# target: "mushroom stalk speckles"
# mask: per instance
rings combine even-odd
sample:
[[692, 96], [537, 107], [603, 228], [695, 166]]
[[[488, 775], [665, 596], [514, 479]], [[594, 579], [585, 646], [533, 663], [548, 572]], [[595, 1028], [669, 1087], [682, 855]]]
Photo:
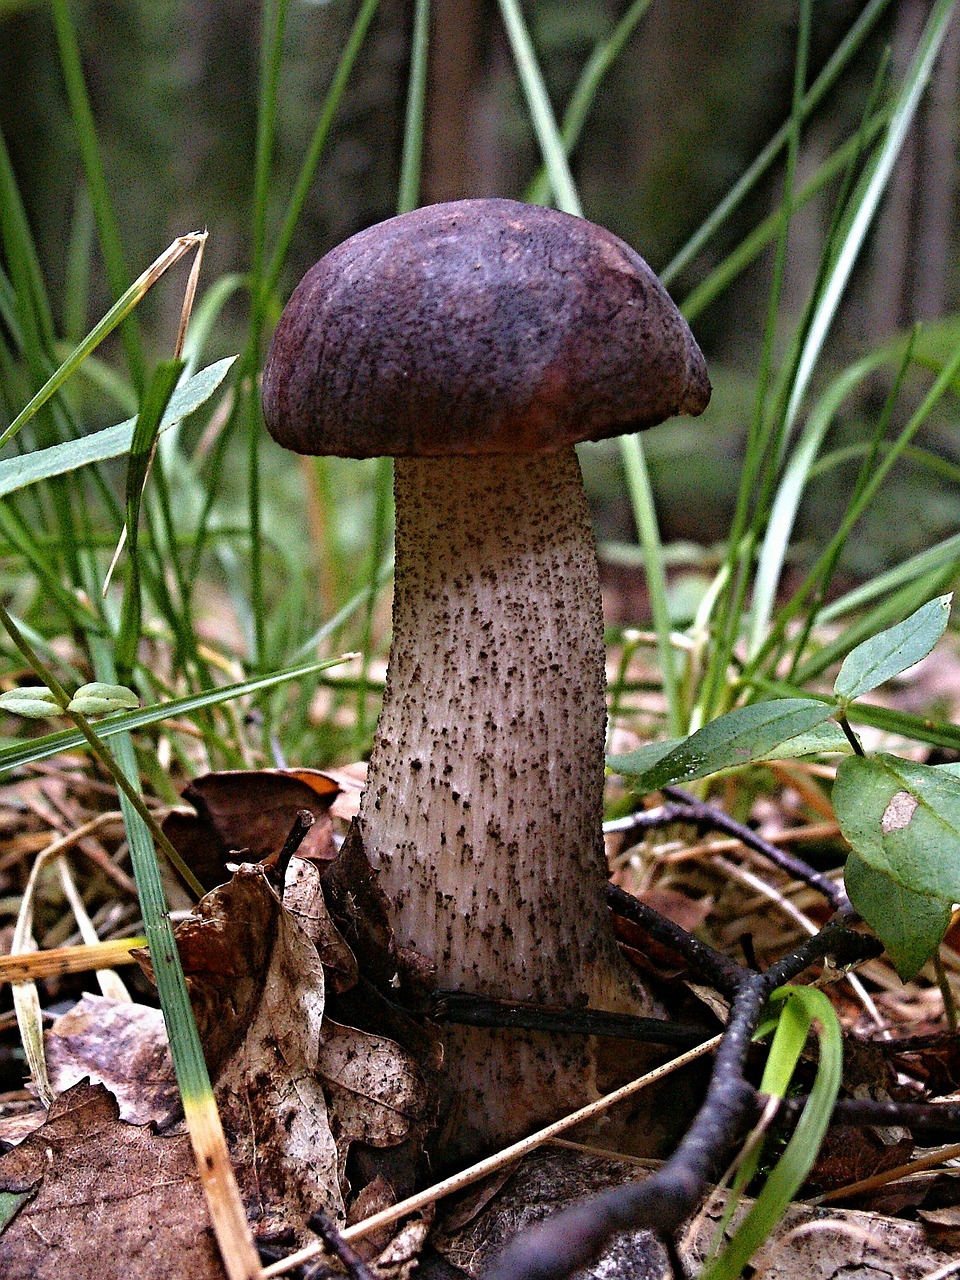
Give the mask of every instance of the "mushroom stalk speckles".
[[393, 637], [385, 696], [361, 812], [365, 849], [395, 907], [397, 939], [438, 963], [438, 985], [546, 1002], [602, 999], [616, 958], [603, 895], [606, 873], [601, 834], [605, 708], [603, 628], [593, 539], [576, 456], [569, 450], [543, 458], [403, 459], [396, 460], [397, 541]]
[[[576, 455], [570, 448], [545, 457], [396, 460], [397, 535], [393, 638], [385, 696], [361, 812], [365, 849], [393, 906], [397, 940], [436, 962], [438, 985], [491, 995], [634, 1012], [643, 1012], [616, 945], [605, 903], [606, 868], [601, 832], [605, 682], [603, 628], [594, 541]], [[450, 1092], [462, 1117], [481, 1117], [484, 1143], [513, 1138], [529, 1126], [589, 1100], [592, 1068], [586, 1042], [521, 1034], [458, 1031], [447, 1047]]]

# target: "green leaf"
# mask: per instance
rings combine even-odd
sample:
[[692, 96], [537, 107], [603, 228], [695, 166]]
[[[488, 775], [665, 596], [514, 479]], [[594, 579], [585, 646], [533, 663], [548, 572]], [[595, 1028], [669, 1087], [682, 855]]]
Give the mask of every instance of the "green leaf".
[[709, 723], [652, 763], [648, 749], [607, 758], [610, 769], [632, 778], [634, 787], [641, 792], [652, 792], [666, 785], [690, 782], [728, 768], [746, 765], [762, 759], [778, 748], [828, 720], [834, 710], [833, 705], [812, 699], [785, 699], [766, 701], [738, 709]]
[[[127, 453], [130, 449], [137, 419], [133, 418], [116, 425], [80, 438], [0, 462], [0, 498], [42, 480], [66, 473], [88, 464], [104, 461]], [[229, 357], [214, 363], [194, 375], [173, 393], [162, 419], [160, 431], [173, 426], [200, 407], [214, 393], [237, 357]]]
[[780, 744], [757, 759], [764, 761], [796, 759], [809, 756], [829, 754], [850, 754], [852, 750], [851, 744], [836, 721], [829, 720]]
[[135, 692], [126, 686], [96, 682], [85, 685], [78, 689], [69, 703], [68, 709], [86, 716], [107, 714], [116, 711], [138, 708], [141, 702]]
[[846, 890], [852, 904], [883, 943], [902, 981], [909, 982], [935, 953], [950, 924], [953, 906], [950, 901], [914, 892], [871, 866], [854, 852], [848, 856], [844, 874]]
[[635, 776], [641, 776], [656, 765], [663, 758], [687, 741], [681, 737], [648, 743], [626, 754], [606, 756], [607, 767], [613, 772]]
[[853, 699], [873, 690], [918, 662], [930, 653], [945, 630], [948, 622], [952, 597], [951, 593], [931, 600], [902, 622], [864, 641], [848, 654], [842, 665], [834, 686], [835, 695], [844, 699]]
[[960, 777], [953, 766], [926, 766], [882, 753], [870, 758], [851, 756], [840, 763], [833, 791], [833, 806], [844, 837], [867, 864], [912, 892], [952, 902], [960, 902]]
[[8, 691], [0, 696], [0, 710], [26, 718], [46, 718], [62, 714], [62, 710], [50, 689], [45, 686], [23, 686]]
[[34, 1197], [35, 1191], [31, 1189], [24, 1192], [0, 1191], [0, 1233], [2, 1233], [13, 1219], [20, 1207]]

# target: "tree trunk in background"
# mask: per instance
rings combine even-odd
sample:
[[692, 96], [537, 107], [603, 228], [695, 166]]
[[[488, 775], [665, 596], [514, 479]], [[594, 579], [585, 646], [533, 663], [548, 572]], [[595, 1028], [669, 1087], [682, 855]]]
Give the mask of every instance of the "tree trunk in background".
[[482, 0], [444, 0], [431, 6], [430, 38], [423, 175], [421, 200], [424, 204], [479, 195], [472, 123], [478, 99], [478, 83], [481, 72]]
[[[955, 14], [934, 69], [930, 87], [908, 135], [875, 228], [867, 312], [869, 341], [879, 344], [914, 320], [940, 317], [952, 304], [952, 265], [955, 257], [954, 236], [957, 179], [956, 122], [958, 79], [960, 72], [960, 22]], [[903, 0], [897, 9], [892, 48], [892, 75], [896, 83], [902, 80], [930, 11], [926, 0]]]
[[927, 96], [918, 224], [920, 252], [917, 258], [914, 297], [915, 314], [925, 319], [940, 316], [950, 309], [952, 301], [952, 269], [955, 258], [954, 234], [957, 185], [957, 108], [960, 83], [960, 20], [955, 12], [942, 49]]

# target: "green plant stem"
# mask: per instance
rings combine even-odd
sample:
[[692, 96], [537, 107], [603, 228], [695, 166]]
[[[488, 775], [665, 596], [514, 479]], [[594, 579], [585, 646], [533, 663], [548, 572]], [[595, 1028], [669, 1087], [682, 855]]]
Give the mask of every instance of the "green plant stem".
[[430, 12], [430, 0], [416, 0], [411, 48], [410, 67], [402, 160], [397, 203], [398, 214], [414, 210], [419, 202], [425, 104], [427, 84]]
[[[793, 115], [778, 131], [703, 224], [659, 274], [664, 284], [668, 286], [694, 259], [768, 171], [789, 140], [793, 126]], [[844, 69], [857, 53], [890, 4], [892, 0], [872, 0], [865, 7], [811, 87], [804, 94], [800, 104], [800, 122], [807, 120], [836, 82]]]
[[530, 37], [517, 0], [499, 0], [499, 5], [535, 132], [545, 161], [550, 181], [559, 208], [581, 216], [579, 197], [568, 167], [565, 149], [553, 113], [543, 78]]
[[363, 0], [342, 53], [335, 73], [325, 99], [287, 207], [286, 212], [263, 279], [260, 283], [262, 297], [267, 298], [276, 288], [320, 159], [327, 141], [332, 124], [369, 27], [379, 6], [380, 0]]
[[[684, 717], [671, 640], [671, 626], [667, 600], [664, 560], [645, 455], [638, 434], [620, 437], [619, 442], [629, 496], [643, 554], [653, 624], [658, 644], [658, 658], [673, 732], [681, 732]], [[500, 0], [501, 11], [514, 55], [514, 59], [558, 208], [575, 216], [583, 216], [582, 206], [567, 161], [566, 150], [557, 125], [531, 40], [517, 0]]]
[[865, 759], [865, 753], [862, 745], [858, 737], [852, 728], [845, 712], [841, 711], [836, 714], [835, 718], [840, 727], [843, 731], [853, 750], [854, 754]]
[[[617, 24], [610, 36], [598, 43], [582, 71], [568, 102], [560, 130], [560, 135], [564, 151], [568, 156], [576, 146], [602, 81], [626, 45], [637, 26], [650, 7], [651, 0], [635, 0]], [[549, 201], [551, 190], [549, 174], [545, 166], [529, 186], [523, 197], [528, 203], [545, 204]]]
[[718, 613], [712, 624], [716, 642], [711, 651], [696, 710], [697, 723], [704, 723], [723, 709], [727, 690], [727, 675], [742, 622], [759, 533], [759, 521], [754, 517], [761, 505], [761, 496], [771, 482], [768, 476], [775, 463], [770, 454], [780, 452], [776, 428], [783, 423], [784, 391], [770, 397], [777, 322], [786, 263], [789, 227], [792, 216], [802, 117], [801, 106], [806, 73], [811, 17], [810, 0], [802, 0], [794, 75], [793, 98], [786, 136], [788, 147], [783, 200], [779, 211], [780, 225], [769, 297], [753, 413], [724, 566], [730, 586], [718, 598]]

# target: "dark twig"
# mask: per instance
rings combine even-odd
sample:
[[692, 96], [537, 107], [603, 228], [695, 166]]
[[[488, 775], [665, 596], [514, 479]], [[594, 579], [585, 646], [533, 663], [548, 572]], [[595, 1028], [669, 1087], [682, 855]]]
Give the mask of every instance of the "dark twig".
[[308, 810], [304, 809], [298, 811], [288, 834], [275, 862], [267, 870], [272, 883], [282, 890], [290, 860], [296, 854], [307, 834], [315, 822], [315, 815]]
[[711, 985], [728, 998], [733, 996], [741, 984], [743, 969], [736, 962], [702, 942], [654, 909], [615, 885], [607, 884], [607, 904], [611, 911], [643, 929], [650, 938], [680, 955], [699, 979]]
[[659, 1019], [611, 1013], [594, 1009], [560, 1008], [528, 1002], [488, 998], [465, 992], [440, 990], [434, 993], [431, 1002], [430, 1016], [433, 1020], [471, 1026], [520, 1028], [557, 1034], [596, 1035], [686, 1048], [702, 1043], [709, 1035], [701, 1027]]
[[687, 1280], [687, 1272], [673, 1236], [669, 1235], [660, 1238], [659, 1242], [666, 1252], [669, 1266], [672, 1274], [672, 1280]]
[[328, 1251], [340, 1261], [351, 1280], [377, 1280], [375, 1274], [367, 1264], [342, 1237], [338, 1229], [325, 1212], [317, 1211], [309, 1219], [308, 1226], [322, 1241]]
[[[680, 822], [692, 825], [702, 832], [716, 830], [737, 839], [798, 881], [806, 884], [822, 895], [835, 911], [848, 904], [843, 888], [792, 853], [775, 845], [744, 824], [737, 821], [717, 806], [702, 801], [678, 787], [667, 786], [662, 789], [668, 801], [652, 810], [640, 811], [633, 815], [629, 823], [625, 821], [612, 829], [623, 831], [626, 836]], [[613, 824], [607, 824], [608, 831]]]
[[[878, 952], [877, 941], [850, 930], [851, 912], [838, 913], [816, 937], [808, 940], [761, 975], [726, 961], [720, 966], [708, 947], [697, 953], [698, 965], [715, 969], [727, 988], [734, 987], [727, 1027], [719, 1047], [704, 1102], [670, 1160], [643, 1181], [614, 1188], [561, 1213], [512, 1240], [485, 1272], [485, 1280], [561, 1280], [594, 1260], [616, 1232], [646, 1228], [664, 1239], [673, 1237], [685, 1218], [695, 1211], [711, 1179], [717, 1175], [732, 1145], [745, 1134], [755, 1113], [756, 1094], [743, 1075], [751, 1038], [772, 990], [828, 955], [844, 965]], [[654, 927], [666, 935], [668, 922], [655, 921]]]
[[[832, 1124], [861, 1127], [870, 1126], [899, 1126], [913, 1130], [933, 1130], [960, 1131], [960, 1102], [917, 1102], [848, 1098], [836, 1101], [831, 1120]], [[782, 1101], [774, 1120], [791, 1123], [797, 1119], [808, 1099], [802, 1095]]]

